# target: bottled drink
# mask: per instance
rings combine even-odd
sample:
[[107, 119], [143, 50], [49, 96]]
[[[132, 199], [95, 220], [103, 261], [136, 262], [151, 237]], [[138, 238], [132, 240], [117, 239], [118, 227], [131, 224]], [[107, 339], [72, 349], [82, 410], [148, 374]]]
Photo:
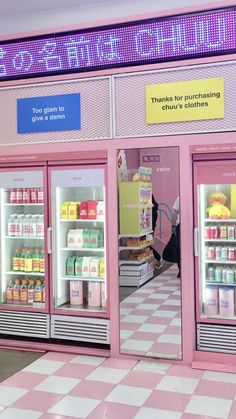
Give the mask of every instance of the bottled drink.
[[11, 190], [10, 188], [10, 203], [12, 204], [16, 204], [17, 202], [17, 190], [16, 188], [12, 188]]
[[31, 202], [30, 197], [30, 189], [28, 188], [24, 188], [22, 192], [22, 202], [25, 203], [29, 203]]
[[38, 214], [37, 223], [37, 233], [36, 235], [40, 237], [43, 237], [44, 235], [44, 216], [40, 214], [39, 216]]
[[28, 302], [28, 294], [27, 281], [26, 279], [22, 279], [22, 282], [20, 290], [20, 303], [23, 304], [27, 304]]
[[30, 199], [32, 204], [36, 204], [38, 201], [38, 193], [37, 188], [31, 188], [30, 191]]
[[18, 188], [17, 187], [16, 194], [16, 203], [22, 203], [23, 198], [22, 189]]
[[38, 191], [38, 203], [43, 203], [44, 201], [44, 193], [43, 188], [39, 188]]
[[8, 219], [8, 228], [7, 226], [8, 230], [8, 236], [15, 236], [15, 214], [11, 214]]
[[28, 291], [28, 304], [33, 304], [34, 298], [34, 288], [35, 290], [34, 280], [32, 279], [29, 280]]
[[25, 262], [26, 250], [27, 250], [26, 248], [22, 248], [21, 250], [20, 261], [20, 270], [23, 272], [25, 272]]
[[6, 294], [6, 303], [8, 304], [12, 304], [13, 302], [13, 281], [11, 280], [9, 280], [7, 285]]
[[30, 248], [29, 247], [26, 251], [25, 256], [25, 272], [32, 272], [33, 259], [32, 256]]
[[31, 218], [31, 214], [27, 214], [24, 218], [23, 223], [23, 236], [25, 237], [29, 237], [30, 235], [30, 228]]
[[32, 215], [30, 221], [30, 236], [32, 237], [36, 237], [37, 233], [37, 220], [38, 216], [36, 215]]
[[12, 270], [15, 271], [21, 271], [21, 249], [16, 247], [15, 252], [12, 259]]
[[40, 272], [43, 273], [45, 272], [45, 264], [44, 257], [44, 253], [42, 248], [40, 248], [39, 259]]
[[42, 302], [45, 302], [45, 283], [46, 282], [42, 281]]
[[18, 279], [16, 279], [14, 284], [13, 293], [13, 302], [19, 304], [20, 302], [20, 288], [21, 288], [20, 284], [20, 280]]
[[38, 248], [34, 248], [32, 252], [32, 271], [35, 272], [40, 272], [40, 257]]
[[34, 301], [37, 302], [42, 302], [43, 298], [42, 286], [41, 281], [39, 278], [36, 282], [36, 285], [34, 291]]

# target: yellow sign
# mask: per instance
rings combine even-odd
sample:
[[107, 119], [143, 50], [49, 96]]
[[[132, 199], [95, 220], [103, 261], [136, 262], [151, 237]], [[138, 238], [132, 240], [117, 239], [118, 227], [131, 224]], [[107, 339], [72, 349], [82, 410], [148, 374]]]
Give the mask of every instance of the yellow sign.
[[168, 122], [187, 121], [199, 120], [216, 119], [224, 118], [224, 78], [209, 78], [211, 79], [194, 80], [172, 83], [163, 83], [146, 86], [146, 124], [152, 124]]

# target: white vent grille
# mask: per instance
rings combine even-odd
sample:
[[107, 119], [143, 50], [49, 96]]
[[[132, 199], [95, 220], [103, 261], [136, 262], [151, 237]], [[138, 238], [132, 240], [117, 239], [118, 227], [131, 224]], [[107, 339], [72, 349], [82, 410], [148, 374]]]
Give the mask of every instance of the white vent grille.
[[236, 354], [236, 326], [228, 326], [216, 324], [215, 325], [209, 324], [197, 324], [197, 349], [203, 351], [213, 352], [226, 353]]
[[42, 313], [34, 313], [10, 311], [0, 311], [0, 334], [5, 334], [9, 335], [22, 336], [42, 338], [49, 338], [49, 315]]
[[51, 321], [51, 337], [61, 339], [65, 339], [84, 342], [91, 342], [103, 344], [107, 344], [110, 343], [109, 320], [104, 319], [88, 318], [80, 318], [69, 316], [52, 316]]

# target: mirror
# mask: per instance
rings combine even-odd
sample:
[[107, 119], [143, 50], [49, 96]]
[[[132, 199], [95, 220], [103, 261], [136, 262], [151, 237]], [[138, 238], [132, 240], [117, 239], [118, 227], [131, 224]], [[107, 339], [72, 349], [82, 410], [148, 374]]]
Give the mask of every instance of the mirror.
[[167, 359], [182, 359], [181, 336], [181, 280], [177, 263], [168, 262], [163, 259], [163, 251], [173, 232], [178, 230], [173, 228], [173, 221], [178, 212], [173, 207], [177, 197], [179, 197], [179, 156], [178, 147], [163, 147], [159, 148], [129, 149], [118, 151], [119, 213], [119, 287], [120, 309], [120, 353]]

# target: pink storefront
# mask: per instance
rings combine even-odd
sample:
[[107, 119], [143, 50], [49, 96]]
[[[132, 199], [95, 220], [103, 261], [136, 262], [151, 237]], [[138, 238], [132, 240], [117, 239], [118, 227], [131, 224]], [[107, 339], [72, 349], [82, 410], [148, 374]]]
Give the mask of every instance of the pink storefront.
[[[169, 360], [202, 368], [211, 363], [211, 368], [233, 370], [236, 350], [236, 142], [235, 134], [236, 122], [235, 94], [236, 12], [235, 1], [226, 0], [209, 7], [187, 8], [157, 15], [135, 16], [127, 22], [98, 22], [82, 27], [57, 29], [48, 33], [33, 33], [1, 40], [0, 49], [0, 241], [1, 297], [0, 304], [0, 346], [7, 347], [52, 350], [118, 357], [133, 357]], [[181, 251], [181, 279], [177, 278], [177, 264], [170, 264], [159, 276], [151, 250], [153, 246], [160, 255], [171, 234], [174, 200], [180, 196]], [[152, 193], [159, 204], [157, 224], [153, 227], [150, 222]]]

